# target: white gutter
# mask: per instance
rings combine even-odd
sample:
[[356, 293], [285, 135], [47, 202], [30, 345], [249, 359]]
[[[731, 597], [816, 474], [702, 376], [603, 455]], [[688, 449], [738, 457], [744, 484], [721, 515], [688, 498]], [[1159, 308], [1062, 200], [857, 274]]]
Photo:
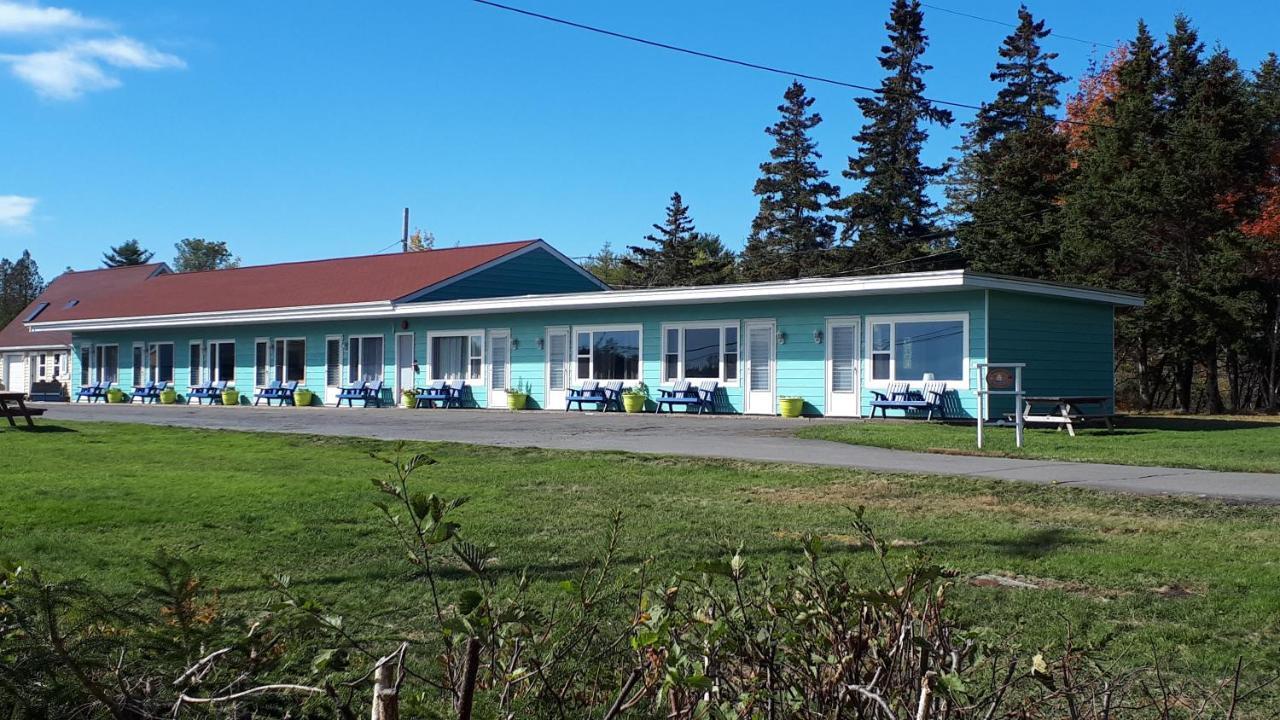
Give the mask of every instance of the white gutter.
[[98, 331], [141, 328], [405, 317], [418, 317], [592, 309], [700, 304], [965, 290], [970, 289], [993, 289], [1069, 298], [1129, 306], [1141, 306], [1143, 300], [1135, 295], [1035, 281], [954, 271], [945, 271], [848, 278], [802, 280], [701, 287], [689, 287], [515, 296], [444, 301], [395, 303], [390, 301], [336, 305], [42, 322], [27, 325], [33, 331]]

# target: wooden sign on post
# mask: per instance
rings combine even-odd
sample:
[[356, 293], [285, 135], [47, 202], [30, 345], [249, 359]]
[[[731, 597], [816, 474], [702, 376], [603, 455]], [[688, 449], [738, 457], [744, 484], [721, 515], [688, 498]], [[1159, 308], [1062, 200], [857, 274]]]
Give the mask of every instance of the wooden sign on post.
[[1014, 396], [1015, 436], [1016, 446], [1021, 449], [1024, 439], [1023, 398], [1022, 373], [1025, 363], [977, 363], [979, 388], [976, 392], [978, 400], [977, 443], [979, 449], [983, 448], [984, 436], [984, 427], [986, 419], [988, 398], [993, 395], [1010, 395]]

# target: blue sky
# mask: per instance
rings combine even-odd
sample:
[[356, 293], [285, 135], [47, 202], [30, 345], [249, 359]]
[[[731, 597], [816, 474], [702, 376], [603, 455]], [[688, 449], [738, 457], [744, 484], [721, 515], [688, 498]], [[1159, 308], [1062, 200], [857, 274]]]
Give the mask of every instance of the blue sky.
[[[434, 232], [440, 246], [541, 237], [574, 256], [639, 242], [677, 189], [692, 207], [697, 226], [740, 248], [757, 205], [750, 189], [771, 144], [762, 129], [772, 122], [788, 78], [696, 59], [529, 19], [462, 0], [414, 2], [165, 2], [0, 0], [0, 255], [11, 257], [29, 247], [48, 279], [66, 267], [94, 268], [107, 247], [134, 237], [168, 261], [176, 241], [190, 235], [225, 241], [249, 264], [378, 252], [399, 239], [401, 208], [411, 207], [413, 225]], [[864, 84], [877, 85], [888, 1], [587, 3], [562, 0], [507, 0], [513, 5], [666, 42]], [[1273, 2], [1196, 3], [1085, 1], [1027, 3], [1056, 32], [1106, 43], [1129, 37], [1139, 16], [1163, 35], [1177, 11], [1190, 13], [1208, 45], [1221, 41], [1249, 69], [1274, 48], [1280, 5]], [[1006, 28], [926, 8], [930, 95], [978, 103], [992, 94], [988, 76]], [[861, 124], [849, 90], [808, 83], [825, 121], [815, 133], [834, 181], [854, 148], [849, 138]], [[1104, 48], [1050, 38], [1060, 71], [1076, 78]], [[1013, 22], [1018, 2], [937, 0], [941, 7]], [[927, 155], [934, 162], [949, 156], [961, 133], [958, 123], [949, 130], [934, 128]]]

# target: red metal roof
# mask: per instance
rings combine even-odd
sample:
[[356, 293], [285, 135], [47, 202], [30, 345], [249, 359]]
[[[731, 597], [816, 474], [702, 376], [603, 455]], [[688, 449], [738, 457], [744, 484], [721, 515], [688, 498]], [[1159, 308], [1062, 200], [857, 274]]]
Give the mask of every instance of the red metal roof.
[[54, 279], [42, 294], [0, 331], [0, 348], [67, 346], [71, 344], [71, 334], [67, 332], [47, 332], [33, 333], [22, 322], [42, 303], [49, 303], [36, 319], [43, 320], [64, 309], [72, 301], [76, 302], [74, 309], [98, 304], [109, 298], [126, 294], [131, 286], [139, 285], [157, 272], [167, 272], [168, 267], [161, 263], [145, 265], [67, 272]]
[[253, 266], [221, 270], [157, 275], [120, 292], [106, 293], [70, 308], [55, 302], [39, 316], [39, 322], [147, 316], [388, 301], [395, 300], [488, 263], [539, 241], [523, 241], [404, 253], [387, 254]]

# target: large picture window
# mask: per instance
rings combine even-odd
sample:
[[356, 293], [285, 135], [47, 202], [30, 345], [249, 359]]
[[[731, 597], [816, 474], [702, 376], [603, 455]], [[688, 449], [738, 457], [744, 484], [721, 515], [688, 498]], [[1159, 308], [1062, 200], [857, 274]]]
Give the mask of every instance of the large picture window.
[[663, 350], [662, 381], [667, 382], [684, 379], [713, 379], [728, 383], [736, 383], [738, 376], [738, 337], [739, 329], [737, 324], [702, 323], [674, 326], [663, 326]]
[[941, 315], [937, 316], [906, 316], [890, 318], [873, 318], [869, 321], [871, 373], [872, 381], [919, 381], [930, 373], [936, 381], [963, 382], [966, 378], [966, 363], [968, 340], [967, 318], [962, 315]]
[[428, 334], [430, 373], [432, 380], [467, 380], [473, 382], [483, 381], [483, 364], [484, 334], [480, 331], [468, 331], [455, 334]]
[[638, 381], [640, 377], [641, 331], [638, 327], [631, 328], [621, 327], [617, 328], [581, 329], [576, 330], [576, 379], [581, 380], [603, 380]]
[[214, 341], [209, 343], [209, 357], [210, 379], [215, 382], [227, 382], [234, 385], [236, 364], [235, 355], [235, 341]]
[[304, 382], [306, 370], [305, 345], [305, 339], [276, 339], [275, 344], [275, 379], [284, 382]]
[[148, 347], [148, 365], [149, 379], [153, 382], [174, 382], [174, 347], [172, 343], [151, 343]]
[[354, 383], [383, 381], [384, 377], [384, 367], [383, 360], [384, 338], [380, 336], [367, 336], [365, 337], [351, 337], [349, 341], [349, 382]]
[[119, 350], [117, 345], [100, 345], [95, 347], [95, 377], [98, 382], [118, 382], [118, 356]]

